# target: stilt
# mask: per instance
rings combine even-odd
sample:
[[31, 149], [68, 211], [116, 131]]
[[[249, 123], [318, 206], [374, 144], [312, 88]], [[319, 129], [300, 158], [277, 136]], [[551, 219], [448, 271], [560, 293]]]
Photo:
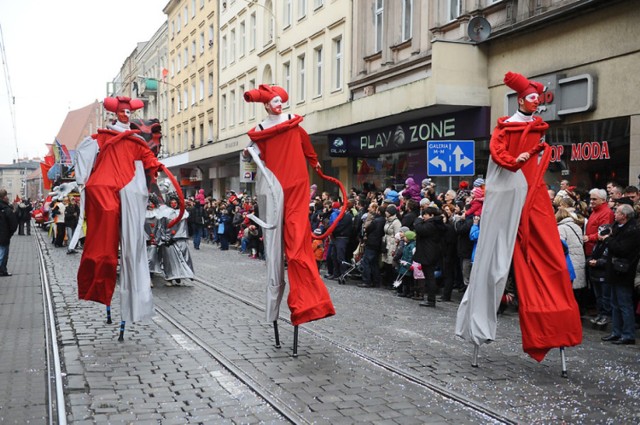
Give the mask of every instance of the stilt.
[[106, 323], [108, 324], [112, 324], [111, 312], [111, 308], [110, 305], [107, 305], [106, 308], [106, 316], [107, 318]]
[[294, 326], [294, 334], [293, 353], [293, 357], [297, 357], [298, 339], [298, 325]]
[[118, 340], [119, 342], [123, 342], [124, 340], [125, 322], [126, 321], [121, 321], [120, 326], [120, 332]]
[[471, 366], [474, 367], [478, 367], [478, 363], [479, 347], [478, 345], [474, 345], [473, 359], [472, 360]]
[[277, 321], [275, 320], [274, 319], [273, 323], [275, 339], [275, 347], [277, 348], [281, 348], [279, 337], [279, 333]]
[[561, 376], [564, 378], [568, 378], [568, 374], [567, 370], [565, 352], [565, 347], [560, 347], [561, 359], [562, 369]]

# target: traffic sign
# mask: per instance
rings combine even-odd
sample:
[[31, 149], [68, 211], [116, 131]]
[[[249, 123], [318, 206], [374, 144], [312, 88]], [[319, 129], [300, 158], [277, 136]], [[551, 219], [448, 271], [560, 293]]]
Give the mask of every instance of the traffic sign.
[[471, 176], [475, 175], [475, 144], [473, 140], [429, 140], [427, 143], [427, 171], [429, 176]]

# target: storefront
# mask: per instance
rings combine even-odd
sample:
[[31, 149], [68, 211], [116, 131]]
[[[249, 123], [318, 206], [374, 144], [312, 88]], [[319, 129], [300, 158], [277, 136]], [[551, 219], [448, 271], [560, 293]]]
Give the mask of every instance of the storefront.
[[450, 185], [455, 188], [460, 180], [472, 180], [475, 176], [441, 177], [427, 176], [427, 140], [475, 140], [475, 175], [481, 175], [485, 173], [488, 157], [488, 139], [490, 134], [488, 106], [461, 110], [449, 113], [425, 117], [421, 119], [402, 122], [396, 125], [378, 128], [373, 128], [357, 133], [341, 135], [330, 135], [329, 140], [329, 156], [334, 157], [349, 157], [350, 174], [352, 185], [359, 189], [382, 190], [389, 185], [394, 185], [399, 189], [403, 187], [406, 179], [411, 176], [419, 184], [424, 178], [431, 177], [436, 183], [439, 191], [444, 191]]

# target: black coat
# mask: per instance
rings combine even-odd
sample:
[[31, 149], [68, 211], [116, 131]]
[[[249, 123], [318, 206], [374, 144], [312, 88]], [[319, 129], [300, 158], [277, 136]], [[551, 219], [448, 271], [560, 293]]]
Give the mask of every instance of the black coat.
[[420, 216], [414, 223], [414, 227], [416, 235], [416, 250], [414, 254], [413, 260], [423, 265], [431, 266], [439, 264], [442, 257], [442, 242], [445, 232], [445, 225], [441, 216], [435, 216], [425, 220]]
[[464, 217], [454, 222], [454, 227], [457, 237], [457, 254], [459, 258], [464, 259], [471, 259], [474, 243], [469, 236], [471, 228], [473, 225], [473, 215], [465, 219]]
[[[612, 227], [612, 233], [607, 239], [608, 252], [607, 265], [607, 271], [608, 283], [614, 285], [623, 285], [633, 287], [636, 271], [640, 254], [640, 228], [638, 228], [636, 220], [632, 219], [622, 226], [615, 224]], [[625, 273], [616, 272], [612, 267], [612, 257], [627, 259], [630, 264], [629, 271]]]
[[0, 200], [0, 245], [5, 246], [9, 245], [12, 236], [15, 232], [18, 226], [18, 221], [17, 216], [14, 211], [12, 207], [6, 202], [4, 200]]
[[416, 212], [411, 210], [407, 210], [403, 215], [401, 221], [401, 225], [404, 226], [408, 227], [410, 230], [414, 230], [413, 225], [418, 216]]
[[375, 218], [372, 221], [365, 229], [365, 246], [369, 248], [377, 251], [381, 251], [382, 243], [384, 234], [384, 227], [386, 220], [381, 215], [376, 214]]
[[350, 211], [348, 209], [336, 226], [333, 232], [333, 237], [347, 237], [347, 238], [351, 237], [353, 229], [353, 217]]

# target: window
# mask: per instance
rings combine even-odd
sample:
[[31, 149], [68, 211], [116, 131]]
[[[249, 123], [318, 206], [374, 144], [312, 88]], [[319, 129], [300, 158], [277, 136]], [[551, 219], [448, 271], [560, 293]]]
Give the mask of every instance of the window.
[[187, 150], [189, 142], [188, 141], [188, 129], [186, 128], [184, 128], [182, 144], [181, 149], [183, 151]]
[[173, 59], [171, 60], [170, 69], [170, 75], [172, 78], [175, 74], [175, 59]]
[[291, 0], [284, 0], [283, 21], [283, 28], [287, 28], [287, 27], [291, 26], [292, 6], [291, 2], [293, 1]]
[[204, 32], [201, 32], [200, 35], [200, 51], [199, 49], [200, 54], [203, 54], [205, 50], [205, 36]]
[[189, 56], [188, 49], [186, 46], [183, 51], [184, 56], [183, 57], [183, 68], [185, 68], [188, 66], [189, 60]]
[[208, 35], [208, 42], [209, 48], [212, 48], [214, 44], [214, 27], [212, 23], [210, 26], [209, 24]]
[[283, 78], [284, 84], [283, 88], [288, 92], [286, 93], [291, 93], [291, 69], [290, 62], [285, 62], [283, 65]]
[[199, 82], [199, 99], [200, 101], [204, 100], [205, 86], [204, 80], [204, 76], [201, 76]]
[[204, 145], [204, 124], [200, 122], [199, 127], [200, 145]]
[[208, 124], [208, 142], [212, 142], [213, 140], [213, 119], [209, 119]]
[[452, 21], [458, 18], [461, 14], [461, 1], [459, 0], [446, 0], [448, 1], [448, 5], [447, 6], [448, 8], [447, 13], [448, 11], [447, 19], [448, 21]]
[[256, 45], [256, 14], [254, 11], [250, 16], [250, 27], [249, 29], [250, 33], [249, 38], [249, 50], [252, 51], [255, 49]]
[[265, 7], [265, 13], [263, 14], [264, 46], [265, 46], [273, 42], [274, 36], [274, 32], [275, 22], [274, 18], [273, 13], [268, 13], [271, 11], [271, 7]]
[[195, 127], [192, 127], [191, 130], [191, 148], [193, 148], [195, 147], [196, 135], [196, 131]]
[[231, 126], [235, 125], [236, 115], [236, 94], [235, 90], [231, 90], [229, 94], [230, 101], [230, 105], [229, 110], [230, 114], [229, 125]]
[[185, 29], [188, 23], [188, 8], [185, 4], [183, 11], [183, 24]]
[[342, 37], [339, 37], [333, 40], [334, 57], [333, 72], [333, 83], [332, 85], [333, 89], [342, 89], [343, 60], [343, 48]]
[[195, 82], [192, 82], [191, 87], [191, 104], [192, 106], [196, 104], [196, 98], [197, 100], [196, 91], [196, 86]]
[[186, 86], [183, 90], [183, 95], [182, 104], [184, 108], [185, 112], [188, 108], [188, 92]]
[[314, 91], [316, 96], [322, 96], [322, 83], [323, 75], [322, 71], [323, 67], [323, 50], [321, 45], [314, 50], [315, 62], [315, 66]]
[[175, 98], [173, 97], [171, 97], [171, 115], [172, 117], [175, 113]]
[[306, 56], [302, 55], [298, 57], [298, 80], [299, 78], [298, 85], [298, 102], [304, 102], [305, 98], [305, 57]]
[[412, 29], [413, 9], [412, 4], [413, 6], [413, 0], [403, 0], [402, 7], [402, 42], [406, 41], [412, 38]]
[[384, 0], [375, 0], [374, 19], [375, 43], [374, 48], [374, 52], [378, 52], [382, 50], [383, 32], [383, 20]]
[[230, 63], [234, 63], [235, 61], [235, 55], [236, 37], [236, 33], [234, 28], [230, 32], [229, 54], [229, 59]]
[[177, 63], [176, 61], [177, 68], [177, 72], [179, 73], [181, 69], [181, 67], [182, 57], [180, 53], [177, 56]]
[[171, 32], [170, 30], [171, 35], [171, 39], [173, 39], [175, 35], [175, 21], [172, 21], [171, 24]]
[[[249, 119], [254, 120], [256, 117], [256, 103], [251, 101], [248, 105], [249, 109]], [[249, 82], [249, 90], [252, 90], [256, 88], [256, 84], [255, 79], [251, 79]]]
[[191, 3], [191, 7], [192, 11], [191, 16], [192, 18], [195, 17], [196, 9], [196, 0], [192, 0]]
[[208, 81], [209, 87], [208, 92], [208, 96], [212, 96], [214, 93], [214, 75], [212, 71], [208, 73]]
[[227, 40], [226, 35], [222, 37], [222, 48], [221, 46], [222, 54], [221, 60], [222, 62], [222, 66], [223, 68], [226, 67], [227, 63]]
[[181, 21], [180, 14], [178, 14], [176, 20], [176, 24], [177, 28], [176, 30], [178, 34], [180, 33], [181, 29]]
[[246, 28], [245, 21], [240, 22], [240, 32], [239, 36], [240, 38], [239, 53], [239, 57], [244, 57], [246, 53]]
[[314, 0], [314, 10], [319, 8], [323, 6], [324, 2], [324, 0]]
[[240, 84], [239, 88], [238, 97], [238, 123], [240, 123], [244, 122], [244, 114], [245, 104], [243, 96], [245, 91], [245, 86]]
[[222, 129], [226, 128], [226, 124], [227, 104], [227, 99], [226, 95], [223, 94], [221, 97], [221, 111], [220, 122], [220, 126]]
[[205, 4], [205, 0], [200, 0], [200, 7], [201, 9], [204, 8]]
[[298, 0], [298, 19], [301, 19], [305, 17], [307, 12], [307, 0]]
[[192, 61], [195, 61], [196, 55], [196, 42], [194, 39], [191, 44], [192, 57]]

